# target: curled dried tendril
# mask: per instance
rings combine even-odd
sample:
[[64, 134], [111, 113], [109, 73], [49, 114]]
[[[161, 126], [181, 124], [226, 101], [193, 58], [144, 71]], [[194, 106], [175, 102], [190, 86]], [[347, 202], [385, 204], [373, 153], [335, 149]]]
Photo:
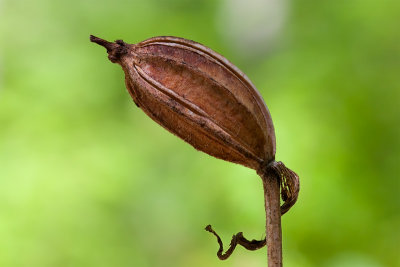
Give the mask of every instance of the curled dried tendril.
[[[286, 167], [282, 162], [274, 161], [264, 166], [261, 170], [258, 171], [259, 174], [263, 173], [272, 172], [279, 178], [281, 187], [281, 197], [284, 202], [281, 207], [281, 215], [285, 214], [297, 201], [300, 186], [299, 185], [299, 178], [297, 174], [291, 170]], [[216, 236], [219, 247], [217, 255], [220, 260], [226, 260], [233, 252], [238, 244], [242, 246], [248, 250], [256, 250], [261, 248], [266, 245], [266, 237], [262, 240], [252, 240], [250, 241], [244, 237], [242, 231], [233, 236], [228, 249], [223, 254], [223, 243], [221, 239], [217, 233], [212, 229], [211, 225], [209, 225], [204, 229]]]
[[256, 250], [261, 248], [265, 246], [266, 244], [266, 239], [260, 240], [252, 240], [250, 241], [244, 237], [242, 232], [237, 233], [237, 234], [232, 236], [232, 241], [231, 239], [230, 247], [225, 251], [227, 252], [223, 253], [223, 243], [221, 239], [217, 233], [212, 229], [211, 225], [209, 225], [204, 229], [207, 231], [211, 233], [216, 236], [218, 244], [219, 244], [219, 250], [217, 251], [217, 255], [220, 260], [226, 260], [233, 252], [238, 244], [242, 246], [248, 250]]

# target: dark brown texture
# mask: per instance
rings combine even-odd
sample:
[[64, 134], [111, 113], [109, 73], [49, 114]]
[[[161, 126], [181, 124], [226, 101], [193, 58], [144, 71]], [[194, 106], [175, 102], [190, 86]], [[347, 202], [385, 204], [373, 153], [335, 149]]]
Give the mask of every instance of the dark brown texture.
[[[243, 165], [256, 170], [262, 179], [265, 191], [267, 219], [267, 243], [269, 247], [270, 266], [280, 266], [277, 258], [281, 257], [280, 215], [284, 213], [296, 202], [299, 189], [297, 175], [288, 169], [280, 162], [275, 162], [275, 135], [271, 116], [260, 94], [244, 73], [222, 56], [198, 43], [178, 37], [155, 37], [136, 44], [128, 44], [120, 40], [112, 43], [91, 35], [90, 40], [106, 48], [111, 61], [122, 66], [125, 73], [126, 86], [134, 102], [151, 118], [166, 129], [197, 149], [215, 157]], [[239, 234], [231, 244], [231, 252], [222, 258], [227, 258], [238, 243], [246, 247], [246, 242]], [[281, 196], [284, 201], [280, 212], [279, 208], [280, 202], [279, 188], [282, 184]], [[222, 242], [217, 235], [220, 245], [220, 249], [222, 254]]]

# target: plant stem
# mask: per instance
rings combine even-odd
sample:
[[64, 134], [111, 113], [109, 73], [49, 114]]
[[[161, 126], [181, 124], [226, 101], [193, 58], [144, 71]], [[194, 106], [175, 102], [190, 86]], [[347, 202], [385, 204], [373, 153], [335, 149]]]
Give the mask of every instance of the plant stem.
[[282, 267], [282, 240], [281, 221], [280, 198], [280, 188], [279, 177], [275, 173], [270, 171], [265, 171], [261, 176], [263, 182], [265, 202], [266, 220], [266, 234], [268, 253], [268, 267]]

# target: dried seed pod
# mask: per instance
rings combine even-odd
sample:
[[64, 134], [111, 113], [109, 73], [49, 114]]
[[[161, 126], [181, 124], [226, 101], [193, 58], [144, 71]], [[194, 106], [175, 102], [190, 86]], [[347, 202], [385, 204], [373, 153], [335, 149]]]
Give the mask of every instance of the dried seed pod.
[[[181, 38], [173, 37], [155, 37], [136, 44], [128, 44], [119, 39], [114, 43], [92, 36], [91, 41], [103, 46], [107, 49], [111, 61], [121, 65], [125, 73], [126, 86], [135, 103], [139, 107], [156, 122], [197, 149], [218, 158], [240, 164], [256, 170], [263, 177], [274, 175], [279, 179], [282, 185], [282, 197], [285, 202], [281, 209], [282, 214], [287, 211], [296, 200], [299, 188], [297, 175], [288, 169], [280, 162], [275, 162], [275, 135], [271, 116], [260, 94], [245, 74], [222, 56], [201, 44]], [[242, 245], [247, 243], [241, 235], [237, 235], [234, 240], [239, 240]], [[266, 242], [248, 244], [252, 249]], [[207, 229], [214, 233], [211, 228]]]
[[[192, 41], [174, 37], [155, 37], [134, 45], [118, 41], [114, 44], [109, 44], [110, 60], [121, 65], [125, 73], [126, 85], [135, 103], [155, 121], [196, 148], [215, 157], [240, 164], [258, 170], [263, 163], [274, 160], [275, 150], [275, 138], [273, 126], [270, 114], [261, 96], [246, 76], [232, 64], [224, 58], [210, 49]], [[92, 36], [93, 41], [99, 40]]]

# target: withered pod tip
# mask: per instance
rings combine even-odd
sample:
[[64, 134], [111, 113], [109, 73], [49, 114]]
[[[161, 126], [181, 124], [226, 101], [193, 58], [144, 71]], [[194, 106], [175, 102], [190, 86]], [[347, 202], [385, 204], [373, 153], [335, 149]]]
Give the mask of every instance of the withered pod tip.
[[108, 52], [114, 48], [115, 48], [116, 44], [105, 40], [100, 38], [93, 35], [90, 35], [90, 41], [98, 44], [106, 48]]
[[118, 40], [115, 42], [110, 42], [101, 38], [97, 37], [93, 35], [90, 35], [90, 41], [100, 45], [106, 48], [109, 55], [109, 59], [114, 63], [116, 63], [122, 55], [127, 53], [126, 42], [125, 44], [122, 40]]

